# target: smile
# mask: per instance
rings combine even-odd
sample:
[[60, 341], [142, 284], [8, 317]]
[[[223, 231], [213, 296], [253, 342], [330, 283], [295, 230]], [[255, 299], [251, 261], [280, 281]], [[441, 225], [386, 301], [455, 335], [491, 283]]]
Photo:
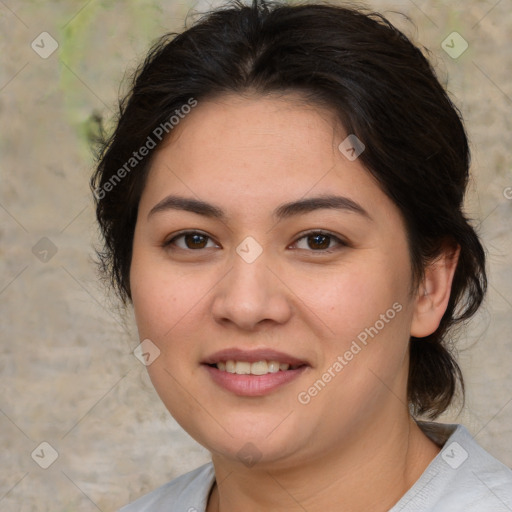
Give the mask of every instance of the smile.
[[206, 370], [209, 377], [218, 387], [225, 391], [241, 397], [258, 397], [267, 395], [282, 388], [282, 387], [298, 378], [305, 371], [311, 369], [311, 365], [306, 361], [282, 352], [267, 348], [252, 350], [245, 350], [237, 348], [230, 348], [212, 354], [202, 361], [202, 367]]

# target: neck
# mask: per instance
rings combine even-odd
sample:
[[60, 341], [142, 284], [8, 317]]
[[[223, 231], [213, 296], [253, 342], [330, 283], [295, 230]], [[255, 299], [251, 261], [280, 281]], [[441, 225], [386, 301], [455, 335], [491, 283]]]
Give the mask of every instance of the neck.
[[241, 469], [239, 464], [214, 455], [212, 459], [215, 469], [217, 483], [213, 489], [208, 503], [207, 512], [233, 512], [240, 510], [255, 512], [263, 509], [275, 512], [307, 511], [316, 512], [335, 509], [344, 512], [388, 511], [407, 491], [421, 475], [440, 450], [421, 430], [408, 414], [404, 414], [401, 421], [391, 419], [386, 424], [375, 422], [367, 427], [364, 432], [358, 431], [348, 440], [344, 440], [339, 449], [331, 449], [314, 460], [302, 461], [289, 467], [277, 469], [271, 465]]

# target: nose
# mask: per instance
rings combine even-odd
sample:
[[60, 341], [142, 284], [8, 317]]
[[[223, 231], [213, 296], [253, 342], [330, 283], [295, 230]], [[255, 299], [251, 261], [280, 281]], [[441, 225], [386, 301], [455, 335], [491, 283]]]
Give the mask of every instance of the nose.
[[290, 290], [279, 277], [279, 271], [266, 256], [265, 251], [254, 261], [248, 262], [236, 253], [233, 259], [233, 266], [215, 288], [215, 294], [212, 306], [212, 314], [216, 322], [221, 324], [235, 326], [241, 330], [252, 331], [271, 324], [283, 324], [290, 318], [292, 311]]

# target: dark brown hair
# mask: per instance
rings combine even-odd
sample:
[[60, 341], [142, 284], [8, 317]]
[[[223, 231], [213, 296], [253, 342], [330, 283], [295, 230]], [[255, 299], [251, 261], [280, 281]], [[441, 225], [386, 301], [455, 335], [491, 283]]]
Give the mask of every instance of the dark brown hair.
[[466, 134], [460, 114], [437, 79], [433, 68], [418, 48], [382, 15], [359, 8], [319, 4], [289, 5], [275, 1], [254, 0], [252, 7], [235, 0], [225, 6], [210, 12], [181, 34], [168, 33], [159, 39], [134, 74], [129, 93], [120, 101], [117, 127], [111, 136], [103, 140], [91, 184], [95, 197], [97, 218], [106, 245], [98, 251], [100, 270], [117, 292], [124, 305], [131, 299], [129, 278], [134, 230], [139, 202], [149, 167], [150, 154], [132, 161], [134, 151], [146, 144], [150, 137], [187, 103], [204, 100], [223, 93], [272, 93], [301, 92], [311, 105], [329, 106], [348, 133], [355, 134], [367, 147], [359, 158], [400, 210], [407, 227], [414, 287], [421, 281], [426, 264], [435, 259], [446, 242], [461, 248], [447, 309], [437, 330], [426, 338], [411, 338], [408, 396], [412, 414], [435, 418], [450, 405], [459, 384], [464, 397], [464, 385], [460, 369], [450, 352], [448, 333], [458, 323], [471, 317], [481, 304], [486, 291], [485, 254], [479, 239], [462, 210], [469, 173], [470, 156]]

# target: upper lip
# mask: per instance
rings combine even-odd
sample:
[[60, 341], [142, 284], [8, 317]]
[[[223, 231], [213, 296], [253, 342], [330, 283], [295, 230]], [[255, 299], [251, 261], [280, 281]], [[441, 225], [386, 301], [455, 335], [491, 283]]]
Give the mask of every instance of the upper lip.
[[265, 349], [246, 350], [235, 348], [229, 348], [213, 353], [201, 362], [204, 364], [215, 364], [222, 361], [228, 361], [228, 360], [249, 362], [268, 361], [276, 361], [283, 364], [287, 363], [293, 366], [308, 365], [307, 361], [299, 359], [288, 354], [271, 349], [263, 348]]

